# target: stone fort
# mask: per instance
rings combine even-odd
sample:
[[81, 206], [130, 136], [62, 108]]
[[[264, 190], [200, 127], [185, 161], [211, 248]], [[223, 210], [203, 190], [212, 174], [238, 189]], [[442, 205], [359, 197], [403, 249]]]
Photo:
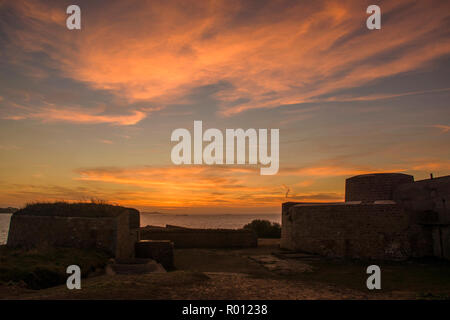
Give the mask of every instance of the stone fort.
[[116, 205], [89, 203], [61, 203], [38, 203], [29, 205], [15, 212], [11, 218], [7, 242], [7, 246], [15, 248], [58, 247], [68, 247], [84, 249], [97, 249], [105, 251], [118, 261], [128, 264], [137, 259], [154, 259], [168, 269], [173, 268], [173, 248], [212, 248], [235, 247], [257, 247], [257, 238], [255, 232], [248, 230], [216, 229], [195, 229], [172, 226], [160, 227], [140, 227], [140, 212], [135, 209], [122, 207]]
[[103, 204], [79, 203], [75, 204], [63, 203], [44, 203], [31, 205], [14, 213], [11, 218], [7, 242], [7, 246], [29, 248], [44, 246], [55, 247], [71, 247], [85, 249], [99, 249], [107, 252], [116, 258], [123, 259], [134, 258], [135, 244], [139, 239], [140, 213], [135, 209]]
[[450, 259], [450, 176], [415, 181], [412, 175], [396, 173], [375, 173], [355, 176], [347, 179], [345, 186], [345, 203], [317, 203], [287, 202], [282, 204], [282, 229], [281, 248], [296, 251], [312, 253], [333, 257], [342, 257], [383, 260], [403, 260], [415, 257], [436, 257]]

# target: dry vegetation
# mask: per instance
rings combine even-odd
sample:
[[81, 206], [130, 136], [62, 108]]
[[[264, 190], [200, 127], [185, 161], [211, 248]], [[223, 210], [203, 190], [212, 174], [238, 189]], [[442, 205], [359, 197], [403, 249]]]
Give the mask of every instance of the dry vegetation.
[[54, 286], [65, 283], [67, 277], [66, 270], [67, 266], [75, 264], [80, 266], [84, 277], [92, 273], [103, 269], [110, 257], [105, 253], [101, 251], [91, 250], [84, 250], [72, 248], [38, 248], [29, 250], [9, 248], [5, 246], [0, 246], [0, 284], [7, 285], [17, 285], [31, 289], [40, 289]]
[[135, 210], [135, 209], [126, 208], [101, 201], [97, 201], [91, 200], [91, 202], [77, 202], [73, 203], [65, 202], [43, 202], [27, 204], [24, 208], [17, 211], [16, 214], [24, 215], [43, 216], [54, 216], [77, 217], [109, 217], [116, 216], [121, 213], [124, 209]]
[[68, 290], [65, 285], [34, 291], [18, 288], [14, 286], [0, 287], [0, 297], [26, 299], [448, 299], [450, 295], [450, 264], [444, 261], [428, 260], [393, 263], [378, 262], [382, 270], [382, 291], [369, 291], [365, 286], [366, 275], [365, 270], [369, 262], [331, 259], [315, 257], [301, 261], [310, 264], [314, 272], [300, 272], [287, 275], [268, 269], [249, 257], [282, 253], [277, 246], [279, 240], [275, 239], [260, 240], [259, 248], [235, 249], [175, 249], [175, 264], [177, 270], [163, 274], [101, 276], [83, 279], [81, 290]]

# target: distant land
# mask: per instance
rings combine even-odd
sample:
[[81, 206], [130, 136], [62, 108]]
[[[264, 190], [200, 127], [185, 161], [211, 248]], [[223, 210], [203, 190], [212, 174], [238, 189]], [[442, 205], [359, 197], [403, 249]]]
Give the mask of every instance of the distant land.
[[8, 207], [6, 208], [0, 208], [0, 214], [10, 214], [15, 212], [19, 210], [18, 208]]
[[154, 212], [141, 212], [141, 214], [164, 214], [164, 213], [156, 211], [152, 211]]

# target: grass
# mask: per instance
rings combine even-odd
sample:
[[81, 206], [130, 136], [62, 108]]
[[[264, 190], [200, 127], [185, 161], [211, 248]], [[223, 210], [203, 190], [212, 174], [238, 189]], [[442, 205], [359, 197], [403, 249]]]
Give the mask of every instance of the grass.
[[70, 248], [44, 248], [28, 250], [11, 248], [4, 246], [0, 246], [0, 283], [6, 284], [11, 283], [21, 284], [30, 289], [40, 289], [54, 286], [65, 283], [67, 278], [66, 269], [69, 265], [77, 265], [81, 267], [82, 277], [86, 277], [100, 268], [104, 268], [107, 262], [110, 257], [104, 252], [95, 250], [85, 250]]
[[418, 298], [430, 297], [441, 298], [449, 297], [450, 291], [450, 263], [447, 261], [440, 261], [436, 259], [428, 259], [412, 260], [404, 262], [386, 262], [332, 259], [327, 259], [323, 258], [319, 260], [308, 263], [313, 266], [314, 272], [306, 274], [299, 274], [295, 278], [305, 281], [315, 281], [328, 283], [369, 292], [365, 284], [369, 275], [366, 272], [366, 268], [370, 265], [374, 264], [379, 266], [381, 270], [381, 280], [382, 292], [400, 292], [405, 291], [414, 292]]
[[91, 200], [91, 202], [78, 202], [74, 203], [64, 202], [46, 202], [32, 203], [28, 204], [23, 208], [17, 211], [15, 214], [20, 215], [47, 216], [77, 217], [113, 217], [118, 215], [125, 210], [136, 210], [133, 209], [107, 203], [103, 201]]
[[[259, 248], [251, 248], [234, 250], [220, 249], [180, 249], [175, 251], [175, 262], [178, 269], [201, 272], [241, 272], [257, 278], [297, 281], [312, 285], [317, 283], [355, 290], [374, 296], [388, 294], [396, 295], [406, 293], [419, 299], [450, 299], [450, 262], [436, 259], [415, 259], [403, 262], [369, 261], [341, 259], [332, 259], [320, 257], [309, 260], [299, 259], [313, 267], [313, 272], [301, 273], [286, 275], [276, 275], [269, 272], [256, 262], [248, 260], [247, 256], [266, 254], [279, 251], [276, 245], [265, 239], [266, 245], [259, 239]], [[382, 290], [369, 291], [366, 286], [366, 281], [369, 276], [366, 272], [367, 267], [373, 264], [380, 266]]]
[[[313, 268], [313, 272], [280, 275], [270, 271], [247, 256], [268, 255], [274, 252], [280, 253], [277, 239], [259, 239], [259, 247], [239, 249], [175, 249], [175, 263], [176, 271], [161, 274], [125, 275], [90, 277], [82, 282], [82, 290], [68, 290], [64, 285], [36, 291], [19, 291], [15, 294], [12, 286], [4, 288], [3, 298], [38, 299], [440, 299], [450, 299], [450, 262], [431, 259], [414, 260], [402, 262], [363, 261], [355, 260], [329, 259], [321, 257], [299, 258], [302, 262], [310, 264]], [[81, 269], [85, 272], [95, 260], [95, 255], [91, 256], [85, 251], [70, 250], [66, 252], [57, 250], [48, 252], [17, 252], [8, 249], [9, 263], [13, 266], [25, 265], [30, 269], [37, 266], [57, 267], [44, 260], [57, 261], [62, 268], [59, 272], [66, 280], [65, 266], [72, 264], [83, 264], [82, 260], [86, 258], [86, 265]], [[369, 291], [366, 287], [366, 267], [375, 263], [381, 267], [381, 290]], [[240, 277], [239, 274], [246, 274], [246, 277]], [[0, 285], [0, 299], [2, 294]], [[0, 247], [1, 253], [4, 248]]]

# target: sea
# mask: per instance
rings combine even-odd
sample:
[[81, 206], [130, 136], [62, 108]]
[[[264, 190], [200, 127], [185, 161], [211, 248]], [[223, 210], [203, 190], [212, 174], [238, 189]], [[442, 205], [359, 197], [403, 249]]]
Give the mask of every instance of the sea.
[[[164, 226], [168, 224], [178, 226], [194, 228], [213, 228], [236, 229], [242, 228], [246, 224], [256, 219], [268, 220], [272, 222], [281, 223], [281, 214], [173, 214], [147, 213], [143, 212], [141, 215], [141, 226], [153, 225], [154, 226]], [[6, 244], [11, 214], [0, 214], [0, 244]]]

